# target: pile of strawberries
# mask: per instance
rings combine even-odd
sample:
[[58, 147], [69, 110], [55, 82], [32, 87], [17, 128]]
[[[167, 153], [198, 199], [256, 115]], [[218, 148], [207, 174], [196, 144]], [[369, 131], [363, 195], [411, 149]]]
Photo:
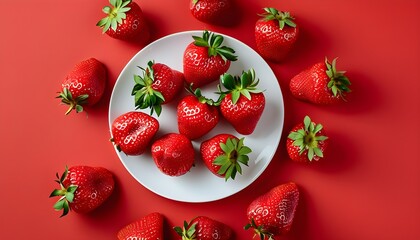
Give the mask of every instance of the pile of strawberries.
[[[193, 36], [193, 40], [185, 49], [183, 59], [183, 72], [172, 69], [167, 65], [150, 60], [142, 70], [142, 75], [134, 75], [134, 86], [131, 93], [136, 110], [122, 114], [114, 120], [111, 131], [113, 144], [120, 151], [128, 155], [138, 155], [150, 151], [154, 162], [161, 172], [170, 176], [179, 176], [189, 172], [196, 158], [192, 141], [207, 135], [218, 123], [223, 116], [239, 134], [248, 135], [253, 133], [263, 112], [265, 105], [264, 91], [257, 88], [258, 80], [253, 69], [245, 69], [239, 77], [227, 74], [231, 61], [236, 61], [235, 50], [223, 44], [223, 36], [204, 30], [202, 36]], [[97, 208], [112, 194], [114, 187], [113, 173], [101, 167], [74, 166], [66, 169], [62, 175], [56, 175], [60, 188], [53, 191], [49, 197], [60, 197], [53, 207], [57, 210], [63, 210], [62, 217], [70, 212], [87, 213]], [[253, 201], [247, 209], [248, 223], [244, 228], [253, 230], [262, 239], [270, 239], [288, 232], [291, 227], [299, 198], [299, 192], [295, 183], [289, 182], [278, 186]], [[318, 104], [330, 104], [342, 102], [349, 90], [350, 82], [343, 71], [336, 71], [336, 58], [330, 62], [326, 59], [303, 71], [291, 79], [289, 87], [293, 96], [300, 100]], [[82, 112], [85, 106], [92, 107], [102, 98], [107, 80], [107, 71], [103, 64], [93, 57], [77, 64], [62, 83], [61, 91], [57, 97], [65, 104], [69, 105], [66, 115], [73, 111]], [[299, 35], [299, 28], [290, 14], [273, 8], [264, 8], [264, 12], [255, 25], [255, 40], [258, 53], [268, 61], [282, 62], [292, 50]], [[225, 133], [209, 137], [200, 144], [200, 157], [213, 174], [226, 180], [233, 179], [242, 172], [242, 165], [248, 166], [250, 147], [245, 145], [245, 138], [239, 138], [231, 134]], [[121, 40], [146, 43], [151, 35], [140, 7], [130, 0], [110, 0], [110, 6], [102, 8], [106, 16], [97, 23], [107, 35]], [[288, 154], [292, 160], [309, 163], [323, 158], [329, 141], [321, 124], [314, 122], [307, 116], [291, 130], [286, 141]], [[199, 216], [179, 227], [173, 227], [182, 239], [232, 239], [233, 231], [224, 224], [205, 216]], [[154, 212], [126, 226], [117, 233], [118, 239], [164, 239], [163, 228], [164, 215]], [[191, 0], [190, 9], [196, 19], [211, 24], [220, 24], [229, 20], [227, 15], [233, 4], [231, 0]], [[188, 93], [177, 103], [177, 120], [179, 132], [168, 133], [155, 140], [155, 136], [159, 129], [158, 118], [162, 111], [162, 106], [174, 100], [184, 89]], [[210, 99], [202, 95], [200, 88], [218, 81], [218, 99]], [[148, 114], [137, 109], [150, 109]]]

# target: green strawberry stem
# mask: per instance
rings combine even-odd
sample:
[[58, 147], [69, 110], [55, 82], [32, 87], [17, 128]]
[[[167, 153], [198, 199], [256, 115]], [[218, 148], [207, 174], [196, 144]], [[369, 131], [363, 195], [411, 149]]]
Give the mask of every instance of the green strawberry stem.
[[320, 136], [316, 135], [324, 128], [321, 124], [316, 124], [312, 122], [309, 116], [305, 116], [304, 121], [304, 129], [300, 129], [296, 131], [292, 132], [287, 137], [294, 140], [293, 145], [298, 146], [300, 150], [299, 152], [300, 156], [306, 149], [308, 151], [307, 154], [308, 159], [311, 161], [313, 160], [315, 156], [322, 158], [323, 154], [322, 150], [318, 148], [318, 143], [327, 139], [328, 137], [324, 136]]
[[107, 32], [110, 28], [114, 31], [116, 31], [118, 26], [118, 24], [122, 24], [124, 19], [126, 19], [126, 12], [128, 12], [131, 8], [126, 6], [131, 3], [131, 0], [111, 0], [109, 1], [111, 6], [112, 7], [106, 6], [102, 9], [105, 14], [107, 14], [107, 16], [99, 21], [96, 25], [102, 28], [102, 33], [103, 33]]
[[193, 95], [197, 97], [197, 98], [200, 103], [204, 103], [211, 106], [218, 106], [220, 105], [220, 101], [219, 100], [215, 101], [212, 99], [206, 97], [202, 95], [201, 89], [199, 88], [193, 89], [193, 84], [191, 83], [188, 88], [186, 86], [186, 90]]
[[241, 164], [248, 166], [249, 158], [247, 154], [251, 153], [253, 151], [248, 147], [244, 145], [244, 137], [238, 140], [234, 138], [228, 138], [226, 143], [220, 143], [220, 147], [224, 153], [216, 158], [213, 162], [213, 164], [221, 166], [217, 174], [225, 175], [225, 182], [230, 178], [234, 180], [237, 173], [242, 174]]
[[268, 21], [273, 20], [277, 20], [279, 25], [279, 28], [282, 29], [287, 25], [287, 26], [292, 27], [296, 27], [296, 23], [292, 20], [294, 20], [294, 17], [289, 14], [291, 13], [287, 12], [284, 12], [276, 10], [278, 9], [272, 8], [264, 8], [265, 13], [259, 15], [263, 17], [264, 20]]
[[226, 46], [221, 46], [224, 40], [223, 36], [209, 32], [209, 31], [205, 30], [203, 33], [202, 37], [196, 36], [192, 36], [194, 40], [194, 44], [197, 46], [204, 47], [208, 48], [208, 54], [210, 57], [219, 55], [220, 56], [221, 56], [224, 61], [236, 61], [238, 57], [234, 55], [235, 51], [231, 48]]
[[246, 230], [250, 230], [248, 229], [253, 228], [255, 233], [254, 237], [258, 235], [259, 236], [261, 240], [266, 240], [264, 239], [270, 240], [274, 240], [274, 238], [273, 234], [264, 229], [264, 226], [257, 226], [253, 218], [251, 218], [251, 222], [244, 226], [245, 231]]
[[260, 80], [256, 78], [254, 68], [247, 71], [248, 72], [243, 71], [241, 76], [233, 76], [227, 73], [223, 74], [221, 77], [221, 83], [228, 91], [222, 91], [219, 83], [218, 87], [221, 98], [228, 94], [232, 94], [232, 104], [236, 104], [239, 99], [241, 95], [245, 97], [251, 101], [251, 93], [260, 93], [264, 91], [257, 88], [257, 86]]
[[184, 224], [182, 228], [178, 226], [173, 228], [178, 235], [182, 237], [182, 240], [193, 240], [197, 239], [196, 224], [198, 223], [191, 224], [185, 221], [184, 220]]
[[73, 109], [78, 113], [83, 111], [83, 109], [82, 105], [86, 104], [89, 96], [88, 94], [84, 94], [79, 96], [75, 99], [73, 97], [71, 93], [67, 88], [63, 88], [63, 92], [59, 92], [59, 95], [55, 98], [61, 98], [61, 102], [69, 106], [68, 110], [65, 113], [65, 115], [68, 115]]
[[135, 75], [134, 76], [135, 85], [134, 86], [131, 95], [135, 97], [135, 105], [136, 109], [141, 109], [150, 108], [150, 115], [153, 115], [154, 111], [159, 117], [162, 110], [162, 105], [165, 99], [162, 93], [152, 88], [152, 84], [154, 83], [154, 72], [153, 67], [154, 61], [148, 61], [146, 70], [140, 67], [143, 71], [143, 76]]
[[54, 180], [60, 185], [60, 189], [56, 189], [51, 193], [49, 197], [53, 197], [60, 196], [59, 200], [54, 204], [54, 209], [58, 211], [63, 210], [63, 212], [61, 216], [60, 217], [66, 216], [69, 212], [70, 211], [70, 207], [69, 203], [73, 202], [74, 198], [74, 194], [78, 186], [74, 185], [71, 185], [67, 188], [64, 187], [63, 182], [66, 178], [68, 174], [68, 168], [66, 165], [65, 171], [62, 175], [61, 178], [57, 172], [56, 174], [57, 180]]
[[332, 92], [334, 96], [340, 96], [344, 101], [345, 99], [345, 93], [351, 92], [349, 85], [351, 85], [351, 83], [348, 78], [344, 75], [346, 71], [337, 71], [336, 68], [336, 62], [337, 58], [333, 59], [334, 60], [330, 63], [326, 57], [325, 59], [325, 63], [327, 68], [326, 73], [330, 80], [327, 85], [329, 89], [331, 89]]

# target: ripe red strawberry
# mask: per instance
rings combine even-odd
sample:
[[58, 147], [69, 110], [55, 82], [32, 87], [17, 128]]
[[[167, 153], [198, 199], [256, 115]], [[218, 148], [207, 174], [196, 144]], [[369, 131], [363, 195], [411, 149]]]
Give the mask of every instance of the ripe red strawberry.
[[183, 240], [190, 240], [188, 239], [195, 240], [229, 240], [233, 239], [233, 232], [231, 228], [225, 224], [205, 216], [199, 216], [192, 219], [190, 223], [184, 222], [183, 228], [179, 227], [174, 227], [174, 230], [181, 236]]
[[350, 82], [348, 78], [344, 75], [345, 71], [336, 71], [336, 58], [330, 64], [326, 57], [325, 62], [320, 62], [315, 64], [311, 67], [301, 72], [291, 79], [289, 86], [293, 96], [300, 100], [306, 101], [317, 104], [331, 104], [340, 102], [344, 100], [345, 102], [345, 94], [351, 91], [349, 88]]
[[290, 231], [299, 199], [299, 191], [295, 183], [290, 182], [290, 183], [280, 185], [272, 189], [268, 192], [258, 197], [248, 206], [247, 215], [249, 222], [245, 227], [246, 230], [253, 228], [256, 234], [262, 239], [274, 239], [274, 236], [282, 235]]
[[199, 87], [218, 80], [220, 76], [228, 70], [232, 61], [236, 61], [237, 57], [232, 54], [236, 53], [233, 49], [226, 46], [221, 46], [224, 40], [223, 36], [205, 31], [204, 31], [202, 37], [197, 36], [193, 36], [194, 41], [187, 46], [184, 52], [183, 59], [183, 70], [186, 82], [190, 85], [192, 83], [194, 87]]
[[234, 77], [229, 74], [224, 74], [221, 78], [221, 83], [228, 90], [224, 92], [219, 89], [220, 93], [224, 95], [220, 105], [220, 110], [223, 116], [235, 129], [239, 134], [248, 135], [253, 133], [264, 110], [265, 104], [265, 98], [263, 92], [256, 87], [258, 84], [259, 80], [256, 81], [255, 72], [252, 68], [247, 72], [243, 72], [241, 77], [237, 76]]
[[249, 158], [247, 154], [251, 153], [252, 151], [250, 148], [244, 145], [244, 138], [239, 139], [231, 134], [219, 134], [201, 143], [200, 150], [201, 157], [209, 170], [214, 174], [220, 177], [224, 177], [226, 181], [230, 178], [235, 179], [237, 173], [242, 174], [242, 169], [241, 164], [248, 166]]
[[171, 102], [178, 94], [182, 89], [184, 85], [184, 78], [181, 72], [172, 69], [166, 65], [161, 63], [156, 63], [153, 61], [149, 61], [146, 69], [143, 69], [143, 76], [134, 75], [135, 84], [132, 91], [132, 95], [135, 96], [135, 105], [136, 109], [140, 109], [151, 108], [151, 115], [155, 112], [159, 116], [162, 110], [162, 105]]
[[139, 155], [145, 152], [159, 128], [159, 122], [153, 117], [145, 113], [141, 112], [132, 111], [121, 115], [114, 120], [112, 126], [112, 136], [111, 140], [114, 144], [119, 152], [121, 151], [128, 155]]
[[261, 56], [268, 60], [276, 62], [283, 61], [295, 44], [299, 34], [299, 29], [289, 12], [283, 12], [273, 8], [264, 8], [265, 13], [260, 15], [264, 18], [262, 18], [256, 22], [255, 29], [255, 37], [257, 50]]
[[111, 194], [114, 188], [114, 183], [113, 174], [108, 170], [102, 167], [78, 166], [74, 166], [69, 168], [66, 167], [65, 171], [61, 177], [56, 173], [57, 180], [55, 181], [60, 184], [60, 189], [55, 189], [50, 195], [50, 197], [60, 196], [60, 199], [55, 203], [54, 208], [58, 211], [63, 210], [61, 217], [67, 215], [70, 210], [79, 213], [87, 213], [99, 207]]
[[195, 154], [193, 146], [190, 139], [185, 136], [181, 134], [174, 133], [170, 133], [163, 136], [157, 140], [153, 143], [151, 149], [152, 157], [156, 165], [160, 171], [167, 175], [172, 176], [178, 176], [183, 175], [190, 170], [194, 163]]
[[111, 6], [105, 6], [102, 10], [107, 16], [99, 21], [96, 25], [102, 28], [102, 33], [105, 33], [111, 37], [122, 40], [143, 43], [147, 42], [149, 40], [150, 34], [144, 15], [141, 9], [138, 4], [129, 0], [109, 0]]
[[328, 137], [324, 136], [323, 127], [321, 124], [317, 124], [311, 121], [310, 116], [305, 116], [303, 123], [297, 124], [290, 132], [286, 143], [289, 156], [292, 160], [300, 162], [307, 162], [318, 161], [319, 159], [324, 157], [324, 153], [328, 146]]
[[117, 236], [118, 240], [132, 240], [136, 239], [140, 240], [163, 240], [164, 235], [163, 226], [164, 219], [163, 215], [157, 212], [155, 212], [147, 215], [136, 221], [129, 224], [118, 231]]
[[231, 0], [190, 0], [190, 10], [193, 16], [200, 21], [211, 24], [221, 24], [228, 20], [229, 13], [231, 9], [232, 5]]
[[83, 111], [83, 105], [91, 106], [97, 103], [102, 97], [105, 89], [107, 77], [107, 71], [105, 66], [95, 58], [90, 58], [75, 65], [73, 69], [66, 77], [61, 86], [62, 90], [57, 98], [61, 98], [62, 103], [69, 105], [66, 115], [70, 113], [74, 109], [77, 113]]
[[[219, 121], [219, 111], [214, 101], [205, 97], [201, 95], [201, 91], [198, 87], [193, 93], [195, 95], [189, 95], [185, 97], [178, 103], [177, 110], [177, 114], [178, 128], [180, 133], [185, 135], [190, 139], [195, 139], [199, 138], [203, 136], [209, 132], [216, 126]], [[190, 91], [192, 92], [192, 88]]]

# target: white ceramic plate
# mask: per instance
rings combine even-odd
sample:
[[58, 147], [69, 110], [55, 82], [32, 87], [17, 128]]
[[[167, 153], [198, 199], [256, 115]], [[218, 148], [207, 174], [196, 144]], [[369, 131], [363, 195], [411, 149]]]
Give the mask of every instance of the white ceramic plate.
[[[149, 152], [139, 156], [127, 156], [123, 153], [116, 151], [119, 158], [130, 174], [147, 189], [159, 195], [169, 199], [186, 202], [205, 202], [217, 200], [230, 196], [244, 189], [260, 176], [270, 162], [277, 149], [283, 128], [284, 116], [284, 109], [282, 93], [274, 73], [262, 57], [247, 45], [231, 37], [222, 34], [224, 38], [224, 44], [233, 48], [236, 52], [238, 60], [232, 63], [228, 72], [237, 76], [244, 70], [254, 69], [258, 78], [260, 79], [259, 88], [265, 89], [266, 104], [265, 109], [254, 133], [245, 137], [245, 144], [254, 150], [250, 155], [249, 167], [243, 167], [243, 174], [236, 176], [235, 180], [225, 180], [212, 174], [201, 161], [199, 154], [200, 142], [219, 133], [230, 133], [238, 137], [244, 137], [239, 134], [226, 122], [222, 121], [209, 133], [200, 139], [194, 140], [193, 144], [196, 150], [196, 157], [195, 166], [185, 175], [177, 177], [172, 177], [165, 175], [158, 170]], [[135, 110], [133, 97], [131, 93], [134, 84], [133, 75], [142, 73], [138, 66], [146, 67], [149, 60], [162, 63], [182, 72], [183, 54], [186, 47], [193, 40], [192, 35], [201, 36], [203, 31], [187, 31], [166, 36], [150, 44], [137, 53], [128, 63], [122, 71], [114, 87], [110, 101], [109, 112], [109, 122], [110, 128], [115, 118], [124, 113]], [[171, 132], [178, 132], [176, 116], [176, 109], [177, 101], [163, 106], [162, 114], [157, 118], [160, 123], [159, 136]], [[215, 83], [202, 89], [205, 96], [216, 99], [214, 93], [217, 89]], [[145, 112], [150, 113], [149, 108]]]

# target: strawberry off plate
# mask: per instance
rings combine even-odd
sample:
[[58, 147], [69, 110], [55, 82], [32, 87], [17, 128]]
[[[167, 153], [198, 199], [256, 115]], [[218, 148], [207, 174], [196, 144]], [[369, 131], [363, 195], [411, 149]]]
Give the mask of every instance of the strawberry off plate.
[[[237, 76], [244, 70], [254, 69], [257, 77], [261, 80], [258, 87], [265, 90], [266, 104], [265, 109], [253, 134], [245, 136], [245, 145], [251, 147], [253, 151], [250, 155], [249, 167], [244, 166], [242, 175], [237, 175], [235, 179], [226, 181], [212, 174], [201, 161], [199, 154], [199, 147], [201, 142], [219, 133], [230, 133], [238, 137], [243, 137], [234, 130], [228, 123], [223, 120], [209, 133], [201, 138], [193, 141], [196, 152], [195, 166], [185, 175], [177, 177], [172, 177], [165, 175], [158, 170], [149, 152], [139, 156], [128, 156], [121, 152], [116, 151], [119, 158], [130, 174], [140, 183], [152, 192], [169, 199], [186, 202], [205, 202], [217, 200], [230, 196], [240, 191], [248, 186], [261, 175], [270, 162], [278, 146], [283, 128], [284, 114], [284, 109], [282, 93], [276, 78], [268, 64], [251, 48], [238, 40], [222, 34], [224, 38], [224, 45], [235, 49], [238, 60], [232, 63], [228, 72]], [[109, 122], [110, 128], [115, 118], [124, 113], [135, 110], [133, 97], [131, 92], [134, 85], [133, 74], [141, 75], [141, 70], [137, 66], [146, 67], [148, 61], [153, 60], [167, 65], [172, 68], [182, 72], [183, 54], [186, 47], [193, 40], [192, 35], [201, 36], [202, 31], [187, 31], [166, 36], [150, 44], [137, 53], [127, 64], [118, 78], [112, 93], [109, 109]], [[176, 110], [178, 99], [173, 102], [163, 106], [162, 113], [159, 117], [155, 116], [161, 124], [157, 137], [170, 132], [178, 132]], [[204, 95], [216, 99], [217, 82], [202, 88]], [[143, 111], [149, 113], [149, 108]]]

